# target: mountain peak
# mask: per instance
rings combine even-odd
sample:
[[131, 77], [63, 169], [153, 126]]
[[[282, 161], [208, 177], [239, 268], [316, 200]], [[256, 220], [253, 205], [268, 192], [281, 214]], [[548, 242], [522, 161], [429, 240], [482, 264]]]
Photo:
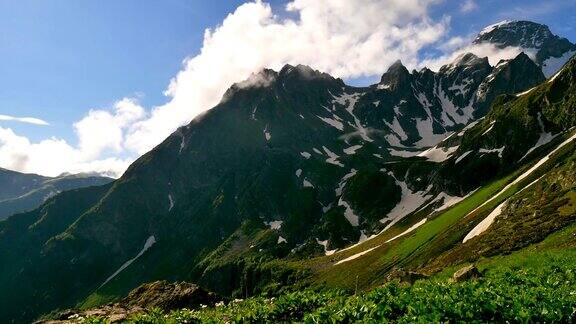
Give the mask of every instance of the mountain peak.
[[472, 53], [466, 53], [459, 56], [451, 63], [442, 67], [439, 71], [449, 71], [453, 70], [458, 67], [463, 67], [465, 68], [475, 66], [479, 66], [484, 65], [489, 66], [488, 58], [486, 57], [481, 58]]
[[504, 21], [488, 26], [481, 31], [473, 42], [473, 44], [492, 44], [499, 48], [514, 47], [518, 47], [524, 51], [535, 54], [531, 58], [541, 67], [546, 77], [552, 76], [571, 57], [576, 53], [576, 45], [566, 39], [553, 34], [550, 30], [548, 26], [530, 21]]
[[547, 41], [556, 37], [551, 32], [548, 26], [530, 21], [512, 21], [507, 20], [488, 26], [481, 31], [474, 41], [475, 44], [485, 43], [487, 42], [495, 44], [499, 47], [516, 46], [527, 48], [532, 48], [539, 49]]
[[401, 60], [397, 60], [396, 62], [391, 65], [381, 78], [380, 84], [390, 86], [397, 86], [397, 84], [406, 82], [410, 80], [411, 75], [407, 68], [402, 64]]
[[405, 71], [408, 72], [407, 68], [405, 67], [400, 59], [398, 59], [389, 67], [386, 73], [397, 73]]
[[232, 88], [237, 88], [244, 89], [242, 88], [262, 87], [266, 87], [275, 81], [279, 74], [275, 71], [270, 69], [263, 69], [256, 73], [252, 73], [246, 80], [233, 84]]
[[293, 66], [287, 63], [280, 71], [278, 74], [280, 78], [281, 77], [297, 76], [301, 78], [310, 79], [314, 79], [321, 78], [323, 79], [328, 78], [333, 79], [330, 75], [319, 71], [314, 69], [309, 66], [300, 64]]
[[459, 56], [454, 63], [456, 65], [472, 65], [478, 62], [480, 62], [484, 60], [480, 58], [479, 57], [472, 53], [466, 53]]

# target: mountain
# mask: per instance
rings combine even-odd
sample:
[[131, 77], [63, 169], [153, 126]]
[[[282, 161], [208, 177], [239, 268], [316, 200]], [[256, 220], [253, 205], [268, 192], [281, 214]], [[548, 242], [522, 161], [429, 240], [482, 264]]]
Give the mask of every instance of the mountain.
[[102, 185], [113, 181], [113, 179], [101, 176], [84, 174], [70, 175], [62, 175], [58, 177], [46, 177], [33, 174], [25, 174], [0, 168], [0, 183], [2, 183], [2, 188], [0, 188], [0, 221], [14, 214], [32, 210], [38, 207], [48, 199], [53, 196], [63, 191], [85, 187]]
[[576, 54], [576, 45], [566, 39], [553, 34], [550, 30], [548, 26], [528, 21], [502, 21], [502, 22], [489, 26], [482, 30], [472, 43], [477, 44], [495, 44], [498, 48], [515, 47], [520, 47], [523, 51], [532, 55], [535, 61], [542, 69], [546, 77], [552, 77], [570, 58]]
[[[520, 153], [540, 154], [539, 149], [521, 152], [540, 140], [541, 133], [567, 131], [563, 119], [570, 118], [573, 68], [566, 68], [550, 84], [551, 89], [532, 88], [545, 81], [541, 68], [524, 54], [490, 67], [488, 60], [467, 53], [437, 72], [426, 69], [410, 72], [399, 62], [391, 66], [376, 85], [360, 88], [348, 86], [343, 81], [309, 67], [285, 65], [280, 71], [264, 70], [228, 89], [220, 104], [169, 136], [165, 141], [133, 163], [121, 178], [110, 184], [65, 192], [47, 200], [40, 208], [0, 222], [0, 280], [2, 304], [0, 319], [25, 321], [56, 308], [70, 307], [82, 302], [83, 308], [116, 299], [143, 283], [160, 279], [193, 281], [219, 294], [234, 296], [279, 292], [289, 286], [310, 284], [311, 275], [336, 285], [341, 278], [329, 270], [351, 252], [379, 242], [378, 248], [387, 249], [386, 241], [428, 222], [428, 212], [441, 212], [466, 200], [471, 191], [487, 185], [505, 173], [525, 165], [514, 160]], [[505, 117], [511, 103], [524, 100], [520, 93], [529, 89], [526, 99], [540, 92], [551, 112], [536, 114], [536, 125], [551, 128], [521, 128], [529, 118], [519, 112]], [[370, 273], [382, 279], [396, 263], [369, 265]], [[492, 120], [497, 137], [491, 142], [468, 135], [486, 132]], [[466, 159], [468, 152], [491, 157], [478, 165]], [[465, 170], [491, 171], [476, 178], [465, 174]], [[517, 151], [514, 155], [498, 146], [504, 140]], [[553, 117], [558, 109], [567, 113]], [[549, 122], [560, 117], [558, 124]], [[493, 172], [490, 165], [499, 165]]]
[[[524, 93], [504, 96], [496, 100], [487, 116], [445, 140], [428, 152], [444, 152], [445, 159], [430, 174], [433, 183], [446, 189], [447, 193], [428, 196], [425, 202], [419, 202], [419, 208], [399, 222], [397, 226], [352, 247], [308, 262], [307, 267], [315, 269], [311, 279], [312, 285], [326, 284], [335, 287], [375, 287], [383, 283], [400, 268], [422, 274], [433, 275], [472, 263], [511, 265], [521, 273], [533, 271], [539, 267], [554, 266], [562, 258], [567, 257], [574, 262], [576, 219], [576, 195], [576, 137], [575, 128], [576, 58], [573, 58], [555, 77]], [[425, 161], [408, 157], [403, 168], [406, 175], [422, 168]], [[467, 193], [463, 198], [449, 195], [451, 191]], [[387, 172], [397, 166], [393, 164], [385, 166]], [[359, 274], [355, 279], [350, 273]]]

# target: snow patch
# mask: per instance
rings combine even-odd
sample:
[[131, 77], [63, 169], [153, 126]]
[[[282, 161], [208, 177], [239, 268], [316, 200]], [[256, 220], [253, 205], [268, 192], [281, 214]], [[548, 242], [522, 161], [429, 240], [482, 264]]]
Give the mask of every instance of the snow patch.
[[405, 103], [407, 103], [407, 101], [405, 100], [401, 100], [398, 104], [393, 107], [394, 112], [396, 116], [402, 116], [402, 113], [400, 111], [401, 105]]
[[307, 152], [300, 152], [300, 155], [304, 157], [305, 159], [309, 159], [311, 156], [311, 154]]
[[320, 241], [320, 240], [316, 238], [316, 242], [324, 247], [325, 255], [328, 256], [333, 254], [338, 250], [336, 249], [332, 250], [328, 250], [328, 245], [329, 241], [328, 240]]
[[457, 136], [463, 136], [465, 132], [478, 124], [484, 117], [481, 118], [470, 123], [466, 126], [459, 132], [458, 131]]
[[537, 88], [537, 86], [535, 87], [529, 89], [529, 90], [519, 93], [515, 94], [516, 97], [519, 97], [525, 95], [529, 93], [533, 90]]
[[268, 129], [268, 125], [266, 125], [265, 130], [264, 128], [263, 132], [265, 136], [266, 141], [269, 141], [271, 138], [271, 134]]
[[360, 121], [354, 113], [353, 111], [355, 106], [361, 95], [360, 93], [347, 94], [345, 93], [340, 96], [336, 97], [335, 95], [333, 101], [341, 105], [345, 106], [345, 110], [353, 117], [354, 121], [355, 127], [358, 131], [362, 139], [368, 142], [374, 141], [368, 136], [368, 130], [362, 125]]
[[452, 196], [444, 192], [439, 193], [435, 198], [425, 205], [418, 209], [418, 210], [422, 210], [431, 205], [438, 202], [442, 201], [442, 205], [434, 209], [433, 212], [438, 212], [446, 209], [454, 205], [467, 198], [474, 193], [477, 189], [472, 191], [463, 197], [456, 196]]
[[303, 186], [304, 188], [311, 187], [309, 188], [314, 188], [313, 184], [311, 182], [306, 179], [304, 179], [303, 182]]
[[186, 145], [185, 137], [182, 130], [180, 129], [177, 131], [181, 138], [181, 141], [179, 149], [179, 154], [181, 154], [184, 149]]
[[483, 136], [490, 132], [493, 128], [495, 124], [495, 121], [493, 121], [490, 123], [490, 127], [484, 132], [483, 132], [481, 136]]
[[316, 116], [320, 119], [331, 126], [341, 131], [345, 130], [344, 129], [344, 127], [343, 123], [337, 120], [325, 117]]
[[174, 203], [173, 198], [171, 194], [168, 195], [169, 202], [169, 206], [168, 210], [169, 212], [173, 209], [174, 205]]
[[481, 30], [479, 34], [480, 35], [486, 34], [501, 26], [506, 25], [512, 22], [513, 21], [507, 20], [503, 20], [503, 21], [490, 25]]
[[474, 81], [468, 78], [464, 78], [466, 79], [463, 79], [461, 84], [454, 84], [450, 87], [447, 89], [450, 91], [455, 92], [455, 95], [460, 95], [465, 96], [468, 92], [471, 89], [465, 89]]
[[501, 158], [502, 158], [502, 155], [505, 148], [505, 146], [500, 147], [502, 148], [494, 149], [487, 149], [481, 148], [479, 149], [479, 153], [485, 154], [488, 153], [498, 153], [498, 157]]
[[469, 232], [465, 237], [462, 242], [464, 243], [472, 238], [477, 236], [487, 230], [489, 226], [493, 223], [496, 217], [500, 215], [507, 202], [508, 201], [505, 201], [499, 205], [484, 219]]
[[456, 159], [455, 164], [457, 164], [461, 161], [468, 155], [474, 151], [471, 150], [466, 152], [461, 155]]
[[322, 206], [322, 212], [325, 213], [331, 209], [332, 207], [332, 203], [330, 203], [326, 206], [325, 206], [320, 203]]
[[455, 152], [458, 148], [458, 146], [446, 148], [442, 148], [435, 146], [417, 155], [418, 156], [427, 158], [427, 160], [435, 162], [442, 162], [448, 159], [451, 154]]
[[350, 172], [343, 176], [338, 185], [335, 191], [336, 196], [340, 196], [338, 203], [338, 206], [342, 206], [345, 208], [344, 217], [349, 221], [351, 225], [355, 227], [359, 225], [359, 217], [356, 215], [351, 207], [342, 197], [343, 190], [348, 180], [349, 179], [358, 173], [355, 169], [351, 169]]
[[298, 177], [300, 177], [302, 173], [302, 169], [298, 169], [295, 171], [295, 175]]
[[264, 224], [268, 226], [273, 230], [279, 230], [281, 227], [283, 223], [283, 221], [279, 220], [275, 220], [277, 221], [264, 222]]
[[373, 247], [366, 250], [353, 255], [349, 257], [339, 261], [334, 264], [334, 265], [338, 265], [355, 259], [360, 257], [366, 254], [379, 247], [381, 246], [379, 245], [374, 247]]
[[328, 163], [342, 167], [344, 167], [344, 165], [340, 162], [338, 160], [339, 156], [324, 146], [322, 146], [323, 150], [325, 151], [328, 156], [328, 159], [326, 159], [327, 164]]
[[345, 209], [344, 215], [345, 217], [351, 225], [355, 227], [359, 226], [359, 218], [354, 212], [354, 211], [348, 203], [341, 197], [340, 198], [338, 204], [338, 206], [343, 206]]
[[154, 235], [151, 235], [146, 241], [141, 251], [133, 258], [127, 261], [118, 269], [101, 284], [100, 287], [101, 288], [115, 277], [121, 272], [129, 266], [140, 257], [157, 242]]
[[277, 242], [277, 244], [286, 243], [287, 243], [287, 240], [281, 236], [279, 236]]
[[389, 154], [393, 156], [402, 157], [406, 158], [411, 157], [417, 156], [423, 152], [421, 151], [410, 151], [406, 150], [400, 151], [395, 149], [389, 148], [388, 147]]
[[380, 220], [381, 223], [391, 222], [385, 227], [384, 231], [391, 227], [403, 218], [416, 210], [433, 196], [428, 194], [432, 188], [431, 184], [425, 191], [412, 192], [407, 186], [406, 182], [397, 180], [393, 173], [389, 172], [388, 174], [394, 178], [396, 183], [401, 189], [401, 201], [388, 213], [386, 217]]
[[434, 209], [435, 212], [441, 211], [446, 209], [454, 205], [467, 198], [475, 192], [477, 191], [475, 190], [474, 190], [462, 197], [456, 196], [452, 196], [444, 192], [441, 192], [437, 197], [438, 201], [440, 200], [438, 199], [443, 199], [443, 204], [440, 206]]
[[437, 134], [433, 132], [433, 119], [429, 118], [425, 119], [415, 118], [417, 131], [421, 139], [414, 144], [415, 147], [424, 148], [433, 146], [440, 142], [445, 138], [446, 138], [446, 134]]
[[350, 172], [343, 176], [343, 177], [340, 181], [338, 186], [335, 190], [336, 197], [342, 195], [343, 190], [345, 185], [346, 185], [347, 180], [356, 175], [357, 171], [358, 170], [352, 169], [351, 168]]
[[384, 122], [388, 127], [389, 127], [391, 131], [398, 135], [401, 140], [403, 141], [408, 139], [408, 137], [404, 130], [400, 124], [397, 118], [398, 117], [394, 117], [392, 123], [388, 123], [385, 119]]
[[[447, 96], [442, 86], [438, 85], [436, 90], [438, 99], [439, 99], [443, 110], [456, 124], [460, 124], [464, 125], [473, 119], [473, 110], [470, 105], [461, 109], [462, 114], [459, 113], [458, 109], [454, 104]], [[451, 126], [454, 124], [450, 122], [450, 123], [443, 125], [446, 126]]]
[[348, 155], [354, 155], [358, 149], [362, 148], [364, 146], [362, 145], [356, 145], [343, 149], [343, 152]]
[[395, 236], [392, 238], [386, 241], [385, 243], [388, 243], [411, 232], [413, 231], [422, 225], [427, 221], [427, 218], [425, 218], [413, 225], [409, 228], [400, 234]]
[[251, 117], [250, 118], [255, 121], [257, 120], [255, 116], [255, 115], [257, 111], [258, 106], [255, 106], [251, 113]]
[[541, 118], [541, 114], [539, 111], [537, 119], [539, 119], [538, 120], [541, 133], [540, 132], [539, 138], [535, 145], [526, 152], [526, 154], [519, 160], [521, 161], [532, 152], [539, 147], [549, 143], [550, 142], [559, 134], [555, 135], [554, 134], [545, 132], [544, 124], [543, 123]]

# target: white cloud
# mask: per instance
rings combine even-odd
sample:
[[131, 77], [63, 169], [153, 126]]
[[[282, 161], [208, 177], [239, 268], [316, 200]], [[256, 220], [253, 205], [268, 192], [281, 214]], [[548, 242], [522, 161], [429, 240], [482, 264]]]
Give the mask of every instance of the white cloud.
[[[475, 44], [461, 47], [457, 49], [445, 51], [446, 54], [421, 61], [419, 67], [423, 67], [425, 66], [434, 71], [438, 71], [443, 65], [453, 62], [460, 56], [466, 53], [472, 53], [481, 58], [488, 57], [489, 63], [490, 65], [494, 66], [501, 60], [507, 60], [515, 57], [522, 52], [526, 53], [530, 57], [534, 59], [535, 54], [534, 50], [511, 46], [503, 48], [499, 48], [493, 44], [489, 43], [484, 43], [480, 44]], [[445, 47], [450, 48], [450, 45]]]
[[124, 149], [124, 133], [133, 123], [142, 119], [145, 115], [145, 110], [132, 99], [126, 98], [114, 104], [113, 111], [101, 110], [90, 110], [87, 116], [73, 125], [79, 140], [79, 149], [87, 160], [97, 158], [105, 149], [110, 149], [117, 153], [121, 153]]
[[428, 8], [442, 0], [294, 0], [285, 6], [291, 18], [282, 18], [275, 14], [267, 3], [257, 0], [240, 6], [215, 28], [206, 30], [200, 54], [185, 59], [183, 69], [174, 77], [165, 93], [170, 98], [166, 104], [152, 108], [149, 114], [132, 100], [126, 99], [117, 103], [113, 110], [91, 110], [86, 117], [73, 125], [79, 142], [76, 148], [60, 139], [53, 138], [32, 144], [27, 138], [14, 134], [10, 129], [0, 128], [0, 165], [15, 170], [53, 175], [66, 171], [71, 172], [98, 170], [111, 170], [120, 175], [131, 159], [119, 159], [114, 156], [136, 156], [146, 152], [162, 141], [178, 127], [189, 122], [195, 117], [218, 104], [226, 90], [234, 83], [247, 79], [252, 73], [265, 68], [279, 69], [285, 64], [305, 64], [338, 77], [349, 78], [378, 75], [399, 58], [409, 67], [418, 66], [418, 51], [445, 36], [449, 23], [448, 16], [436, 21], [428, 16]]
[[138, 105], [136, 101], [131, 99], [124, 99], [115, 103], [112, 110], [91, 110], [85, 118], [74, 124], [79, 143], [77, 147], [72, 146], [63, 139], [51, 138], [34, 143], [27, 138], [16, 134], [9, 128], [0, 127], [0, 166], [17, 171], [35, 173], [50, 176], [55, 176], [65, 172], [77, 173], [82, 172], [97, 172], [115, 177], [119, 177], [134, 159], [128, 158], [120, 158], [112, 156], [105, 157], [109, 151], [117, 154], [123, 151], [124, 134], [132, 123], [144, 117], [144, 109]]
[[40, 125], [44, 126], [49, 125], [49, 123], [41, 119], [30, 117], [17, 117], [6, 115], [0, 115], [0, 121], [14, 121], [32, 124], [36, 125]]
[[128, 135], [126, 144], [131, 149], [141, 154], [152, 148], [177, 128], [217, 104], [225, 92], [233, 83], [246, 79], [254, 72], [266, 67], [278, 69], [285, 64], [306, 64], [335, 76], [347, 78], [380, 74], [392, 63], [399, 58], [410, 67], [418, 64], [418, 51], [425, 46], [437, 41], [446, 31], [449, 19], [433, 22], [427, 13], [428, 7], [437, 0], [294, 0], [287, 5], [286, 9], [299, 18], [293, 19], [282, 19], [273, 13], [269, 5], [259, 1], [247, 3], [239, 7], [224, 20], [220, 26], [206, 30], [202, 49], [199, 55], [186, 59], [183, 70], [172, 80], [166, 94], [172, 98], [167, 104], [153, 109], [150, 118], [136, 123]]
[[476, 10], [478, 7], [478, 6], [474, 0], [466, 0], [462, 2], [460, 6], [460, 11], [463, 13], [469, 13]]

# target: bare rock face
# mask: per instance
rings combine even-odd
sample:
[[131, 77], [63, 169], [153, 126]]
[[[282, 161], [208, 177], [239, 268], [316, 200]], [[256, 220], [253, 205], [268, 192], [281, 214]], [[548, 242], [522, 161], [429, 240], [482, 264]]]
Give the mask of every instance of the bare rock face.
[[142, 285], [130, 292], [129, 294], [121, 303], [131, 307], [140, 307], [149, 309], [157, 307], [165, 310], [169, 310], [183, 308], [194, 308], [203, 305], [211, 306], [222, 299], [213, 293], [205, 290], [194, 284], [185, 282], [169, 283], [165, 281], [155, 281], [157, 282], [147, 283]]
[[418, 280], [424, 279], [428, 278], [428, 276], [414, 271], [406, 271], [402, 269], [398, 268], [395, 268], [389, 273], [387, 277], [387, 281], [392, 281], [397, 280], [401, 282], [401, 283], [405, 283], [412, 284]]
[[194, 309], [204, 305], [209, 306], [213, 306], [218, 302], [222, 301], [223, 299], [211, 292], [205, 290], [194, 284], [183, 282], [170, 283], [166, 281], [157, 281], [142, 285], [130, 292], [129, 295], [119, 302], [105, 305], [85, 311], [67, 310], [61, 312], [56, 316], [54, 320], [42, 320], [35, 322], [45, 324], [82, 323], [86, 318], [93, 317], [98, 317], [106, 319], [109, 323], [118, 323], [127, 320], [131, 315], [142, 312], [148, 309], [157, 308], [167, 311], [184, 308]]
[[478, 269], [475, 265], [469, 265], [460, 269], [453, 274], [452, 280], [455, 282], [460, 282], [465, 281], [470, 279], [474, 279], [482, 277], [482, 275]]

